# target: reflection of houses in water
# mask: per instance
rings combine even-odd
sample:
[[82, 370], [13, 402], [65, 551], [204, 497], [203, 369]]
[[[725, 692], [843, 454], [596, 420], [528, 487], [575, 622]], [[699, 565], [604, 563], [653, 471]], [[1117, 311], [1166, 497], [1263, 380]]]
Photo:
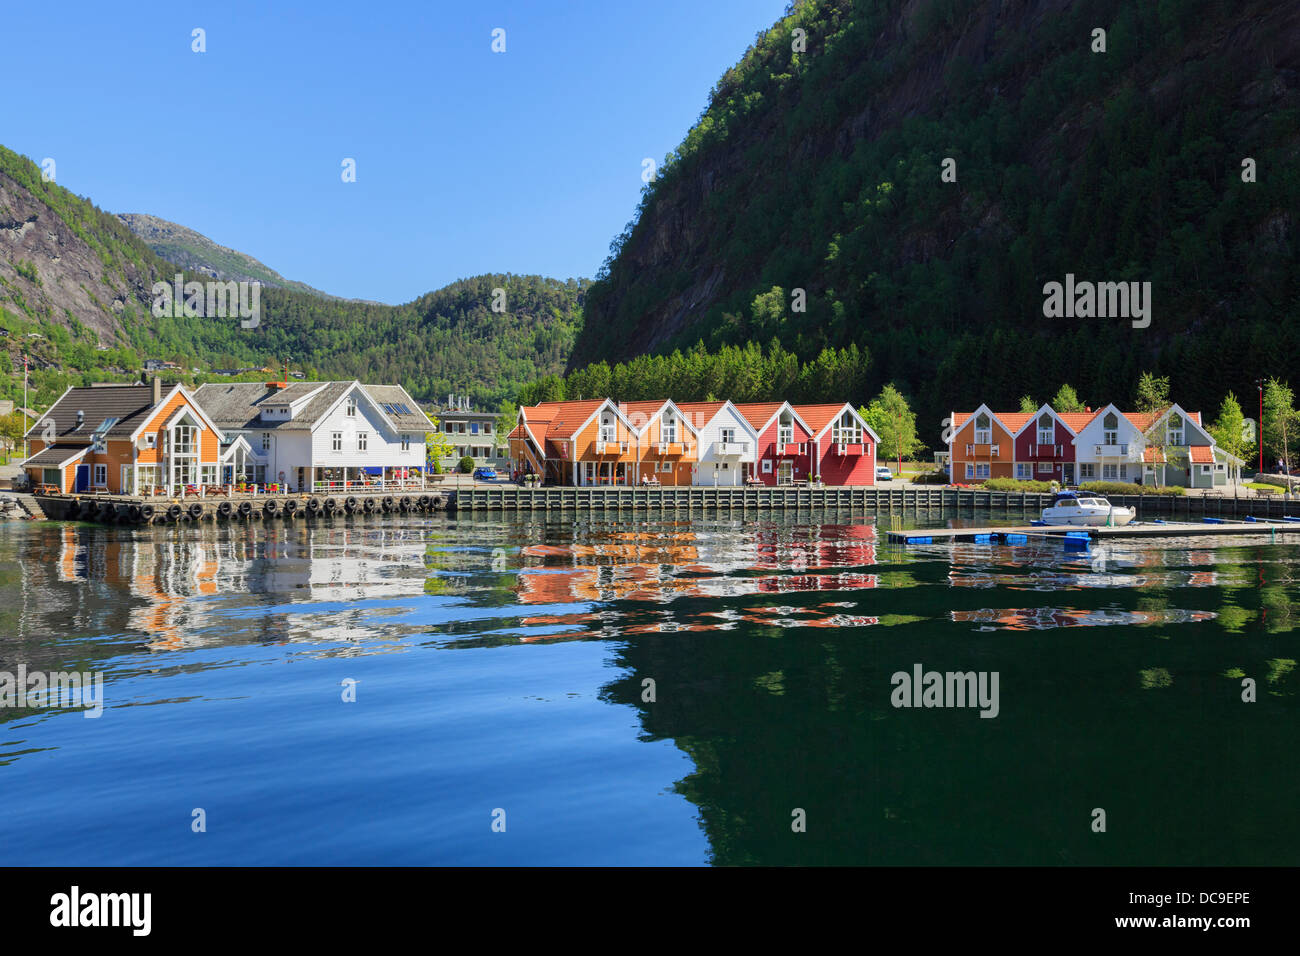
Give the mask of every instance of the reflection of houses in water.
[[[79, 582], [107, 587], [104, 604], [126, 605], [126, 627], [150, 635], [154, 648], [176, 648], [233, 639], [292, 640], [284, 613], [240, 613], [240, 607], [256, 609], [259, 595], [276, 596], [274, 603], [353, 602], [423, 594], [425, 535], [420, 529], [381, 528], [281, 529], [206, 529], [209, 533], [182, 536], [166, 531], [155, 534], [68, 526], [60, 529], [55, 575], [59, 582]], [[349, 640], [353, 629], [346, 621], [324, 627], [313, 623], [312, 640]], [[124, 591], [143, 603], [112, 601], [114, 591]], [[214, 615], [212, 599], [223, 597], [221, 617]]]
[[[516, 589], [521, 603], [537, 605], [618, 600], [667, 601], [680, 597], [716, 597], [781, 592], [876, 588], [877, 575], [833, 569], [872, 566], [877, 561], [874, 525], [831, 525], [796, 529], [779, 525], [761, 526], [751, 537], [738, 542], [734, 533], [684, 530], [618, 532], [597, 543], [525, 546], [521, 552], [525, 562], [541, 563], [541, 567], [525, 567], [519, 574]], [[629, 630], [703, 630], [727, 625], [667, 623], [630, 626]], [[562, 623], [540, 618], [529, 618], [527, 623]]]
[[952, 622], [995, 626], [1009, 630], [1033, 630], [1078, 626], [1150, 625], [1157, 624], [1190, 623], [1214, 620], [1214, 612], [1171, 609], [1154, 611], [1090, 610], [1043, 607], [1042, 608], [982, 609], [950, 612]]

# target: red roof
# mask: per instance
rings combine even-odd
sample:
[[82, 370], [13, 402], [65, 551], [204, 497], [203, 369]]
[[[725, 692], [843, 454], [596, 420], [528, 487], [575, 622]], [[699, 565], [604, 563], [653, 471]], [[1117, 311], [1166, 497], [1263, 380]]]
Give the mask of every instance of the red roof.
[[726, 403], [719, 401], [712, 402], [690, 402], [677, 404], [678, 409], [686, 416], [694, 428], [698, 430], [712, 420]]
[[[1036, 416], [1037, 412], [1032, 413], [1012, 412], [993, 412], [992, 415], [1007, 432], [1014, 433]], [[952, 426], [955, 432], [963, 427], [975, 413], [971, 412], [968, 413], [954, 413]]]
[[744, 418], [757, 430], [761, 431], [776, 414], [784, 403], [752, 403], [740, 404], [736, 406]]
[[798, 405], [793, 407], [795, 412], [808, 426], [814, 436], [819, 434], [848, 407], [848, 403], [834, 404]]
[[1207, 445], [1194, 445], [1189, 448], [1190, 456], [1190, 462], [1194, 464], [1214, 464], [1214, 456], [1211, 447]]

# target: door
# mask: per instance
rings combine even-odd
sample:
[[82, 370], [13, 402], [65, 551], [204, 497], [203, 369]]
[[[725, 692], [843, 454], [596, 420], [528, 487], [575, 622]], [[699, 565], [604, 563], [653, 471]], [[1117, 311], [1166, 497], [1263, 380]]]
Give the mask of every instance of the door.
[[793, 462], [786, 460], [778, 463], [778, 485], [790, 485], [793, 481]]
[[77, 492], [83, 492], [88, 490], [90, 481], [90, 469], [89, 465], [76, 465], [75, 486], [74, 490]]
[[1074, 483], [1074, 463], [1063, 463], [1063, 485], [1068, 486], [1072, 486]]

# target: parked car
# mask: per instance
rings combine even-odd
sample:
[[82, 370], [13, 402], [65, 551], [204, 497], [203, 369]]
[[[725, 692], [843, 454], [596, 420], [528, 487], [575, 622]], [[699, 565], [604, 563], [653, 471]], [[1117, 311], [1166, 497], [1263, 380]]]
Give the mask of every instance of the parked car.
[[494, 468], [490, 466], [480, 466], [473, 471], [473, 478], [476, 480], [491, 481], [495, 481], [498, 476]]
[[894, 479], [891, 471], [888, 466], [878, 465], [875, 470], [875, 477], [877, 481], [890, 481]]

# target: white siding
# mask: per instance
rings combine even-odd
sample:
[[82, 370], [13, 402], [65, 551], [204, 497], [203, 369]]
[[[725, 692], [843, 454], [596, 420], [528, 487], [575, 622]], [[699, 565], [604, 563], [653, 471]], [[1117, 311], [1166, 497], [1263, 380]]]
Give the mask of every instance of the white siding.
[[[745, 475], [756, 460], [758, 441], [752, 426], [730, 405], [724, 405], [709, 421], [701, 426], [698, 422], [692, 421], [698, 431], [700, 455], [694, 473], [694, 485], [713, 486], [717, 475], [716, 485], [743, 485]], [[719, 458], [715, 456], [714, 443], [721, 440], [721, 434], [724, 428], [734, 429], [736, 441], [748, 444], [747, 453], [739, 457]], [[725, 470], [719, 467], [724, 461], [729, 465]]]

